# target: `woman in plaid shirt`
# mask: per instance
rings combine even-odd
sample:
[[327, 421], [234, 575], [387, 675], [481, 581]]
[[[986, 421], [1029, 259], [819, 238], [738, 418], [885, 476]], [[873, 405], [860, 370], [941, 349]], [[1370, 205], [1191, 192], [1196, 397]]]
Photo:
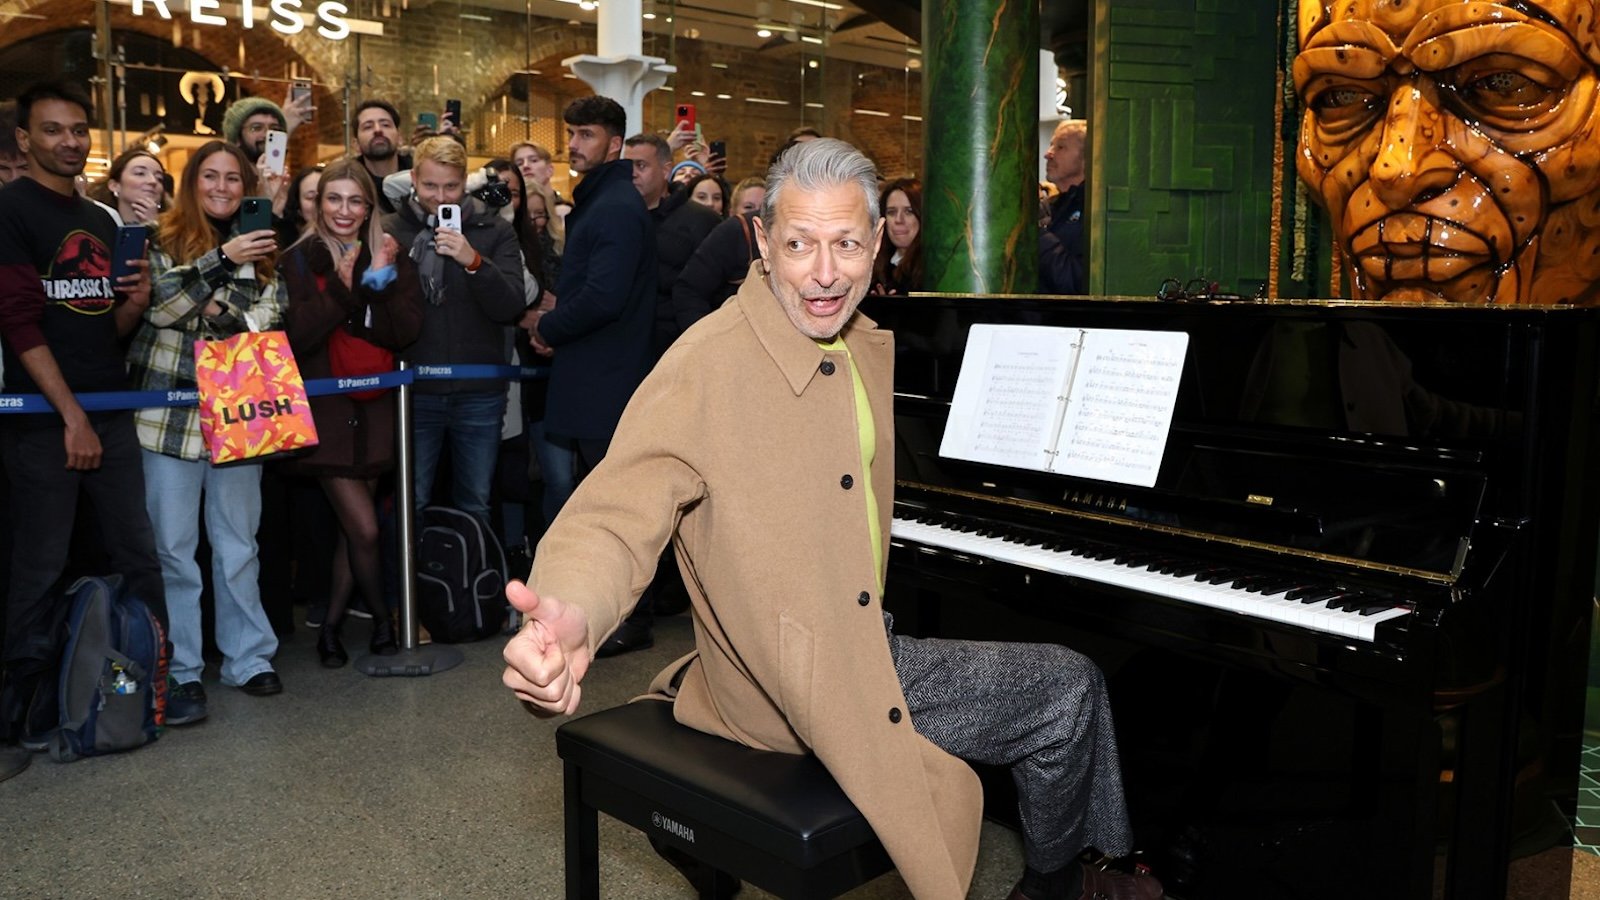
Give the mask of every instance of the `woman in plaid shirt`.
[[[140, 410], [135, 417], [144, 460], [147, 507], [153, 524], [167, 592], [173, 650], [167, 723], [184, 724], [205, 717], [200, 599], [201, 575], [195, 557], [202, 499], [214, 581], [216, 642], [224, 657], [220, 680], [254, 695], [278, 694], [283, 688], [271, 662], [278, 642], [260, 603], [256, 535], [260, 514], [260, 464], [212, 467], [200, 433], [198, 410], [192, 406]], [[216, 140], [201, 147], [184, 168], [175, 206], [162, 217], [150, 253], [152, 300], [130, 349], [130, 375], [139, 390], [195, 388], [194, 341], [278, 327], [286, 305], [286, 291], [275, 273], [276, 235], [269, 228], [240, 235], [235, 218], [243, 198], [259, 189], [257, 174], [240, 149]]]

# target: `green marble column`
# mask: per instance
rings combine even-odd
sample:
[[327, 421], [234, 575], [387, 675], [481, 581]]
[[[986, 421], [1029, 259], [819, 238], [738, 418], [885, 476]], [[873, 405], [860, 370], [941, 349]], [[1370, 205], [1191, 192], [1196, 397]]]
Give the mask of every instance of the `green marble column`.
[[924, 90], [923, 94], [925, 182], [922, 236], [925, 265], [924, 290], [966, 293], [1031, 293], [1037, 285], [1037, 170], [1039, 6], [1037, 0], [924, 0], [923, 11]]

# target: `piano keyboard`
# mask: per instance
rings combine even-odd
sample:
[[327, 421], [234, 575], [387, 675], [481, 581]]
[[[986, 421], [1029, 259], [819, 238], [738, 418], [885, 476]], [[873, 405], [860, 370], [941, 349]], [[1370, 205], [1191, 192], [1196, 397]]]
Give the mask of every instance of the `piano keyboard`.
[[1192, 560], [1179, 560], [1166, 555], [1081, 541], [1002, 534], [981, 525], [937, 513], [917, 520], [895, 517], [892, 522], [891, 537], [1047, 572], [1125, 588], [1334, 635], [1372, 643], [1377, 624], [1409, 614], [1411, 609], [1326, 585], [1303, 585], [1287, 577], [1245, 574]]

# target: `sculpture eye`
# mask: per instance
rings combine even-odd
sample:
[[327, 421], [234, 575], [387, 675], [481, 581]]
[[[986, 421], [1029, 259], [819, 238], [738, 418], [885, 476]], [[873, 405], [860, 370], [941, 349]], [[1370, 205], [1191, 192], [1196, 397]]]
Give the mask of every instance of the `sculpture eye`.
[[1378, 117], [1383, 103], [1377, 94], [1359, 85], [1332, 85], [1310, 97], [1309, 106], [1326, 139], [1335, 139], [1341, 136], [1348, 136], [1364, 128]]
[[1525, 75], [1510, 71], [1494, 71], [1468, 80], [1460, 88], [1463, 99], [1484, 113], [1490, 115], [1514, 115], [1535, 110], [1549, 99], [1554, 92], [1544, 85]]
[[1374, 99], [1374, 95], [1367, 91], [1352, 87], [1338, 87], [1321, 92], [1313, 101], [1314, 107], [1320, 111], [1356, 112], [1368, 110]]

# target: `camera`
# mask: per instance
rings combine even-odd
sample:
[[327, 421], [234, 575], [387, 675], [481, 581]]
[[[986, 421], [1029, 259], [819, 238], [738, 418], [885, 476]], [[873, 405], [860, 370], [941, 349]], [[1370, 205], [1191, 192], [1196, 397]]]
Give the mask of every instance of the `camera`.
[[471, 195], [489, 207], [495, 209], [503, 208], [512, 202], [511, 185], [498, 179], [498, 173], [491, 169], [485, 168], [484, 173], [486, 181], [483, 185], [471, 191]]

